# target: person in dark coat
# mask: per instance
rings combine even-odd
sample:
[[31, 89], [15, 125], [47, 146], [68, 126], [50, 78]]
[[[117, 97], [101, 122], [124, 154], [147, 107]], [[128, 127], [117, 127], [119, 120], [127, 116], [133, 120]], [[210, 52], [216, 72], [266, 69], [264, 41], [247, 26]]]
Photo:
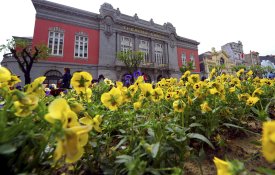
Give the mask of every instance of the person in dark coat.
[[66, 88], [66, 89], [70, 88], [70, 82], [72, 77], [70, 73], [70, 69], [68, 68], [64, 68], [64, 72], [65, 72], [63, 76], [62, 77], [61, 88]]

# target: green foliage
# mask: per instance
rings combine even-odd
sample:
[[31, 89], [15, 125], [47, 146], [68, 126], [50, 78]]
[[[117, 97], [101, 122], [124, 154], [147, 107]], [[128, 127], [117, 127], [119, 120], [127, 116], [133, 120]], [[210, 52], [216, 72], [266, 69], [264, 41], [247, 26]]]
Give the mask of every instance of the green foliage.
[[26, 40], [20, 39], [14, 39], [10, 40], [7, 40], [7, 44], [4, 45], [4, 44], [0, 46], [0, 51], [5, 50], [11, 52], [7, 55], [11, 55], [12, 58], [16, 60], [18, 64], [20, 69], [23, 73], [25, 77], [25, 84], [29, 84], [31, 81], [30, 74], [33, 64], [34, 63], [38, 61], [40, 59], [47, 59], [49, 55], [49, 51], [48, 47], [44, 44], [40, 44], [36, 46], [32, 46], [30, 42]]
[[242, 69], [246, 70], [247, 68], [247, 66], [243, 65], [237, 65], [232, 67], [232, 71], [237, 72], [241, 69]]
[[130, 72], [131, 73], [135, 71], [139, 66], [144, 59], [144, 53], [140, 51], [133, 51], [129, 50], [126, 52], [122, 52], [122, 51], [117, 53], [117, 56], [118, 60], [122, 61]]
[[190, 71], [195, 70], [194, 63], [193, 61], [189, 61], [191, 62], [187, 62], [187, 63], [182, 65], [182, 67], [180, 67], [181, 74], [182, 73], [183, 73], [187, 71]]

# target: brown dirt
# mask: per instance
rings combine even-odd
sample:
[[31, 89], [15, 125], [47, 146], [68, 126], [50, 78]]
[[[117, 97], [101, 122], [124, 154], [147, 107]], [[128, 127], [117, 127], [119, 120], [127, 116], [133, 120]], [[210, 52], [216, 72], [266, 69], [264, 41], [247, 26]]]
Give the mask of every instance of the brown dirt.
[[[203, 175], [216, 175], [216, 169], [213, 160], [214, 156], [219, 158], [225, 160], [225, 159], [232, 160], [236, 159], [243, 162], [245, 165], [246, 170], [248, 170], [248, 175], [259, 175], [261, 174], [256, 172], [256, 169], [260, 167], [264, 167], [268, 168], [275, 169], [275, 164], [269, 164], [263, 157], [261, 151], [261, 147], [254, 142], [259, 142], [261, 138], [261, 134], [244, 134], [246, 135], [241, 134], [239, 137], [235, 135], [235, 138], [228, 139], [226, 142], [226, 146], [218, 149], [219, 150], [206, 150], [206, 156], [205, 160], [201, 162], [202, 167]], [[187, 161], [184, 167], [185, 175], [201, 175], [201, 174], [198, 162], [191, 161]], [[259, 130], [259, 127], [253, 129]]]

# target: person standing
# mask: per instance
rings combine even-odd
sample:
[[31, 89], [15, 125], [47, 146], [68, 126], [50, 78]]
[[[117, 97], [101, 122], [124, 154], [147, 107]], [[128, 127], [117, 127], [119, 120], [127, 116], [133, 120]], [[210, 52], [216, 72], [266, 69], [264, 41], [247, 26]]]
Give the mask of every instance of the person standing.
[[70, 73], [70, 69], [68, 68], [64, 68], [64, 72], [65, 72], [63, 76], [62, 77], [61, 88], [66, 88], [66, 89], [70, 88], [70, 81], [72, 77]]

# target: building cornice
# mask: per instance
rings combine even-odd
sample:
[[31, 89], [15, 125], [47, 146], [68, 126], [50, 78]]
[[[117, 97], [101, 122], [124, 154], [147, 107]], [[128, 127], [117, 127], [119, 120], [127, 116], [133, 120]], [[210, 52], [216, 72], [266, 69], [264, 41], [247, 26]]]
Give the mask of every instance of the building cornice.
[[98, 14], [75, 8], [63, 5], [48, 1], [44, 0], [32, 0], [34, 6], [36, 10], [36, 17], [42, 19], [46, 19], [55, 21], [60, 22], [86, 27], [95, 29], [99, 29], [99, 25], [100, 17]]
[[[171, 47], [179, 46], [180, 47], [188, 48], [197, 50], [198, 48], [199, 42], [186, 38], [177, 35], [175, 27], [171, 23], [167, 22], [162, 25], [154, 23], [153, 19], [147, 21], [139, 18], [136, 13], [133, 17], [122, 13], [121, 13], [119, 9], [114, 9], [111, 4], [105, 3], [101, 5], [100, 10], [100, 14], [98, 14], [83, 10], [48, 1], [44, 0], [32, 0], [34, 6], [36, 10], [36, 17], [41, 19], [45, 19], [59, 22], [81, 26], [94, 29], [106, 30], [108, 28], [112, 29], [104, 33], [111, 36], [115, 32], [127, 32], [138, 35], [148, 37], [154, 39], [161, 40], [170, 43]], [[125, 26], [136, 30], [129, 31], [124, 29]], [[140, 31], [146, 31], [142, 33]]]

